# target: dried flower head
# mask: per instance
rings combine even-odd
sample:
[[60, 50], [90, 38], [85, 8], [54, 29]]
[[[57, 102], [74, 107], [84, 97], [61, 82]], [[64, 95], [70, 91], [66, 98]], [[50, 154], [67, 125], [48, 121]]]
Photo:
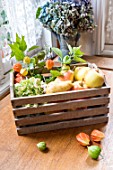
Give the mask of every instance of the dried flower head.
[[68, 1], [70, 0], [59, 1], [53, 0], [55, 1], [48, 2], [44, 5], [41, 8], [39, 18], [40, 22], [44, 25], [43, 26], [54, 32], [68, 37], [69, 36], [74, 36], [78, 33], [80, 33], [86, 31], [93, 31], [95, 27], [93, 10], [92, 5], [90, 0], [75, 0], [73, 3], [73, 0]]

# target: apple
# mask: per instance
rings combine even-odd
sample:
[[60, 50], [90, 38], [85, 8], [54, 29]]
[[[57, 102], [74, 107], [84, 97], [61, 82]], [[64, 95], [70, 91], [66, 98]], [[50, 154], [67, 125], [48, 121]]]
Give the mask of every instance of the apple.
[[86, 84], [82, 81], [76, 81], [73, 83], [73, 87], [72, 90], [80, 90], [87, 89], [88, 88]]
[[89, 69], [85, 75], [84, 80], [84, 81], [89, 88], [93, 88], [100, 87], [104, 84], [104, 76], [102, 72], [98, 69], [99, 70], [91, 69], [90, 70]]
[[76, 67], [74, 72], [75, 80], [80, 80], [80, 81], [84, 80], [84, 77], [87, 71], [91, 69], [88, 67], [84, 67], [86, 66], [82, 67]]
[[72, 83], [74, 79], [74, 72], [71, 70], [69, 70], [65, 72], [64, 71], [63, 75], [59, 76], [58, 78], [57, 76], [57, 80], [64, 81], [70, 80]]

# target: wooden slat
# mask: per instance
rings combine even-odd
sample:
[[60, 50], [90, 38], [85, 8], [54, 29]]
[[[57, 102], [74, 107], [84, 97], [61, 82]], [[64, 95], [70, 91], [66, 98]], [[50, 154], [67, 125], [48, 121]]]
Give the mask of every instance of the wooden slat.
[[47, 94], [36, 96], [26, 97], [14, 98], [11, 100], [13, 105], [13, 107], [19, 106], [27, 104], [41, 103], [54, 101], [52, 102], [54, 102], [62, 100], [66, 101], [64, 100], [67, 100], [76, 99], [89, 97], [93, 97], [99, 95], [105, 95], [110, 93], [110, 87], [106, 86], [105, 87], [99, 88], [89, 89], [85, 90], [81, 90], [73, 91], [63, 92], [51, 94]]
[[37, 108], [24, 108], [26, 107], [21, 108], [17, 108], [13, 109], [14, 115], [17, 116], [27, 115], [36, 113], [40, 113], [54, 111], [58, 111], [66, 109], [71, 109], [75, 108], [75, 109], [77, 108], [90, 106], [101, 105], [105, 105], [109, 103], [109, 97], [100, 97], [96, 98], [91, 98], [83, 99], [68, 101], [63, 102], [59, 103], [53, 103], [47, 104], [40, 106]]
[[17, 128], [17, 131], [19, 135], [34, 133], [43, 131], [47, 131], [60, 129], [69, 128], [83, 126], [87, 125], [91, 125], [101, 123], [107, 122], [108, 120], [108, 116], [104, 115], [102, 116], [100, 116], [89, 118], [77, 120], [64, 121], [55, 123], [48, 124], [37, 126], [25, 127], [21, 128]]
[[98, 115], [107, 114], [109, 112], [109, 108], [105, 107], [96, 107], [98, 108], [88, 109], [84, 109], [72, 111], [62, 112], [46, 115], [32, 117], [28, 117], [20, 118], [15, 119], [16, 126], [20, 126], [31, 125], [39, 123], [49, 122], [56, 121], [60, 120], [60, 121], [69, 119], [82, 118], [90, 116], [94, 116]]
[[10, 72], [10, 95], [11, 101], [14, 97], [14, 79], [13, 72]]

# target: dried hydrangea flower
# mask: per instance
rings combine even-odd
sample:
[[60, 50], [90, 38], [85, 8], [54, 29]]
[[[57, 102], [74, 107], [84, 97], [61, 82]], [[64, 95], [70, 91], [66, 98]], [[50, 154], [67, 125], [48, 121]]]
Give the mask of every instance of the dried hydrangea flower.
[[92, 5], [90, 0], [52, 0], [51, 2], [47, 2], [42, 8], [39, 18], [40, 22], [44, 25], [43, 26], [56, 33], [59, 34], [69, 37], [70, 36], [74, 36], [78, 33], [80, 33], [86, 31], [93, 31], [95, 27], [93, 11]]

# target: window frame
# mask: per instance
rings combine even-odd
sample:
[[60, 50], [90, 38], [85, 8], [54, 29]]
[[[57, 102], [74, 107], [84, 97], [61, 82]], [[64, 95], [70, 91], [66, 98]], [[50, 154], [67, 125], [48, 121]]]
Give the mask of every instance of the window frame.
[[107, 4], [106, 0], [97, 0], [95, 1], [96, 9], [95, 13], [96, 17], [95, 15], [97, 26], [97, 27], [95, 35], [95, 54], [98, 55], [102, 55], [111, 56], [111, 58], [113, 54], [113, 50], [112, 51], [111, 49], [111, 46], [112, 46], [112, 48], [113, 49], [113, 46], [113, 45], [110, 45], [106, 45], [105, 42], [105, 33], [106, 35], [105, 28], [105, 22], [106, 16], [105, 18], [106, 10], [106, 2]]

